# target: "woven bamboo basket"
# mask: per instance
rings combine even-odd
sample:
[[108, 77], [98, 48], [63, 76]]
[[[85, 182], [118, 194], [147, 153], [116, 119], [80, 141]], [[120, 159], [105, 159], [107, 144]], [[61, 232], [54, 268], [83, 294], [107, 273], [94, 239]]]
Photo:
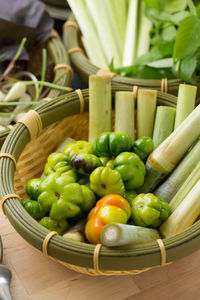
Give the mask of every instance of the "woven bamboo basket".
[[[183, 232], [172, 237], [147, 244], [129, 247], [121, 249], [112, 249], [85, 243], [81, 243], [65, 239], [54, 232], [51, 232], [42, 226], [29, 215], [20, 203], [19, 199], [25, 196], [25, 185], [30, 178], [38, 177], [42, 174], [47, 157], [59, 144], [66, 137], [87, 140], [88, 134], [88, 89], [82, 91], [78, 90], [74, 92], [63, 95], [51, 101], [40, 106], [34, 111], [27, 113], [21, 124], [16, 124], [4, 143], [0, 157], [0, 193], [2, 197], [1, 204], [3, 209], [9, 220], [16, 230], [25, 240], [51, 258], [76, 271], [92, 275], [111, 275], [136, 274], [158, 266], [166, 264], [185, 256], [199, 249], [200, 239], [200, 221], [198, 221], [188, 229]], [[158, 92], [158, 105], [176, 106], [176, 97], [166, 93]], [[132, 87], [116, 85], [112, 87], [112, 96], [114, 100], [115, 91], [131, 91]]]
[[[36, 47], [31, 54], [32, 60], [31, 67], [32, 69], [40, 72], [41, 62], [41, 53], [42, 47], [45, 47], [47, 50], [48, 59], [54, 64], [54, 67], [52, 77], [55, 82], [58, 78], [57, 84], [64, 87], [68, 87], [68, 90], [71, 91], [70, 85], [72, 80], [73, 75], [73, 71], [70, 65], [69, 57], [66, 52], [65, 48], [57, 32], [53, 29], [48, 39], [40, 46]], [[59, 96], [59, 95], [63, 94], [63, 91], [58, 90], [50, 88], [48, 92], [44, 101], [49, 101], [54, 98]], [[8, 128], [0, 132], [0, 147], [2, 146], [3, 142], [10, 131], [11, 127], [9, 126]], [[39, 69], [38, 67], [39, 64]]]
[[[77, 23], [75, 18], [73, 14], [71, 14], [68, 19], [68, 20], [63, 26], [63, 38], [64, 44], [68, 52], [71, 61], [73, 65], [77, 72], [83, 80], [87, 83], [89, 75], [95, 74], [102, 71], [97, 67], [90, 62], [85, 53], [80, 43], [80, 31]], [[152, 88], [175, 95], [177, 95], [179, 84], [183, 82], [178, 79], [173, 79], [167, 80], [165, 77], [161, 80], [153, 80], [139, 79], [120, 76], [113, 73], [112, 83], [115, 84], [131, 86], [136, 85], [140, 87]], [[198, 88], [198, 97], [200, 94], [200, 89]], [[200, 81], [197, 84], [198, 87], [200, 86]]]

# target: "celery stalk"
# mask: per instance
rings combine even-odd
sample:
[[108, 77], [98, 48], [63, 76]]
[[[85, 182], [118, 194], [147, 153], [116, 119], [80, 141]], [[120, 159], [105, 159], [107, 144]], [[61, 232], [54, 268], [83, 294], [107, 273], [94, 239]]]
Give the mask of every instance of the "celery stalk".
[[89, 78], [89, 142], [93, 143], [96, 137], [101, 133], [105, 131], [112, 131], [112, 113], [111, 90], [111, 79], [109, 75], [91, 75]]
[[143, 136], [147, 136], [152, 137], [153, 133], [155, 114], [156, 110], [157, 98], [157, 91], [155, 90], [149, 90], [143, 89], [138, 91], [137, 104], [137, 138], [139, 138]]
[[107, 70], [109, 69], [108, 63], [107, 62], [105, 58], [105, 56], [101, 48], [97, 47], [96, 46], [95, 40], [94, 40], [93, 36], [86, 36], [88, 37], [83, 36], [82, 39], [83, 44], [86, 51], [87, 55], [91, 62], [93, 64], [100, 68]]
[[117, 46], [117, 41], [116, 43], [115, 37], [112, 31], [112, 27], [109, 15], [109, 12], [107, 11], [103, 1], [95, 0], [86, 0], [86, 3], [91, 16], [96, 27], [98, 32], [99, 38], [101, 43], [104, 48], [106, 56], [106, 57], [109, 63], [113, 58], [114, 60], [115, 67], [120, 67], [122, 59], [121, 60], [120, 52]]
[[110, 247], [114, 247], [132, 245], [145, 244], [156, 240], [160, 238], [158, 231], [154, 229], [131, 225], [114, 223], [110, 223], [112, 224], [107, 224], [103, 229], [101, 235], [101, 241], [104, 246]]
[[154, 192], [156, 196], [163, 198], [167, 201], [169, 202], [174, 196], [182, 185], [193, 170], [199, 161], [200, 159], [200, 140], [198, 140], [198, 141], [188, 153], [174, 170], [171, 174]]
[[180, 204], [173, 212], [165, 222], [161, 225], [160, 230], [161, 234], [165, 237], [169, 237], [179, 233], [186, 229], [193, 224], [199, 215], [200, 213], [200, 181], [198, 181], [192, 189], [183, 200]]
[[170, 206], [171, 212], [173, 212], [180, 204], [187, 195], [198, 181], [200, 180], [200, 162], [199, 162], [181, 187], [175, 195], [169, 204]]
[[152, 27], [152, 23], [145, 15], [145, 1], [143, 0], [139, 2], [139, 21], [138, 40], [136, 57], [140, 56], [148, 52], [150, 45], [150, 38], [149, 33]]
[[134, 143], [135, 138], [134, 113], [134, 100], [133, 93], [131, 92], [116, 92], [115, 97], [115, 131], [128, 133]]
[[174, 123], [175, 119], [176, 109], [171, 107], [164, 106], [161, 106], [157, 107], [155, 122], [153, 134], [154, 149], [155, 148], [161, 144], [172, 132], [174, 127]]
[[[98, 51], [94, 50], [97, 54], [96, 61], [96, 65], [98, 66], [102, 66], [102, 69], [103, 67], [108, 65], [108, 62], [105, 57], [105, 53], [104, 48], [103, 48], [99, 39], [97, 30], [89, 13], [86, 5], [85, 0], [67, 0], [69, 5], [73, 12], [80, 27], [82, 33], [84, 37], [85, 38], [89, 40], [93, 39], [93, 49], [99, 49]], [[103, 59], [103, 64], [102, 62]]]
[[[116, 24], [119, 37], [122, 47], [122, 51], [124, 47], [125, 37], [126, 24], [128, 9], [128, 1], [126, 0], [110, 0], [111, 3], [112, 1], [112, 5], [116, 20], [117, 20]], [[106, 2], [110, 2], [108, 1], [106, 0]]]
[[195, 102], [197, 90], [197, 87], [195, 86], [183, 84], [180, 84], [179, 87], [177, 104], [177, 108], [175, 122], [174, 128], [176, 129], [185, 119], [193, 110], [195, 107]]
[[138, 21], [138, 0], [130, 0], [126, 27], [125, 41], [123, 57], [122, 64], [123, 66], [127, 66], [132, 65], [136, 56], [137, 46], [137, 41]]
[[[122, 23], [121, 22], [121, 18], [117, 19], [114, 8], [113, 0], [101, 0], [106, 9], [107, 14], [107, 18], [109, 18], [110, 22], [111, 29], [115, 40], [116, 41], [116, 45], [120, 52], [120, 56], [122, 57], [123, 49], [123, 44], [120, 38], [120, 36], [118, 30], [118, 24]], [[123, 7], [122, 8], [121, 6], [117, 8], [119, 9], [123, 16], [123, 10], [122, 12]], [[119, 0], [115, 0], [116, 3]]]
[[191, 146], [200, 135], [200, 105], [198, 105], [188, 117], [173, 131], [171, 135], [152, 152], [148, 158], [147, 163], [147, 173], [144, 184], [142, 188], [143, 193], [154, 189], [158, 183], [176, 167], [179, 162], [187, 152]]

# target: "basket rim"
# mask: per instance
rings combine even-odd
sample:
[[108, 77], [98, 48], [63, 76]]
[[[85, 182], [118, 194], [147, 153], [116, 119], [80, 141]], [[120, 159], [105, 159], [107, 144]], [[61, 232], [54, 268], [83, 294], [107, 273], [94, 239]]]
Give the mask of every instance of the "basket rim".
[[[80, 52], [74, 52], [70, 54], [70, 59], [73, 65], [83, 78], [87, 77], [92, 74], [95, 74], [102, 69], [92, 64], [83, 51]], [[121, 75], [117, 75], [112, 78], [112, 83], [115, 84], [133, 85], [137, 85], [141, 87], [152, 87], [161, 90], [162, 88], [162, 80], [142, 79], [133, 78], [120, 76]], [[79, 37], [80, 30], [78, 26], [67, 26], [63, 25], [63, 38], [64, 44], [67, 50], [74, 48], [80, 48]], [[177, 92], [177, 86], [185, 81], [179, 79], [167, 79], [167, 85], [170, 91]], [[67, 20], [74, 22], [78, 25], [75, 17], [72, 12]]]
[[[109, 249], [103, 246], [99, 258], [99, 268], [102, 270], [110, 270], [115, 271], [126, 270], [135, 270], [154, 267], [160, 265], [161, 256], [159, 247], [156, 241], [151, 243], [127, 248], [125, 252], [123, 249]], [[7, 215], [10, 222], [19, 234], [27, 241], [39, 250], [42, 250], [42, 245], [45, 238], [49, 231], [34, 220], [24, 209], [18, 199], [12, 198], [6, 201], [4, 207]], [[93, 255], [95, 246], [91, 244], [84, 244], [64, 239], [60, 236], [56, 235], [50, 241], [48, 245], [48, 255], [54, 258], [70, 264], [86, 268], [93, 268]], [[175, 260], [190, 254], [199, 249], [200, 235], [200, 221], [198, 221], [183, 232], [172, 237], [163, 240], [166, 251], [166, 262], [169, 263]], [[50, 103], [46, 103], [35, 109], [41, 117], [44, 129], [51, 124], [71, 115], [79, 113], [80, 109], [79, 99], [76, 92], [72, 92], [54, 99]], [[9, 153], [14, 156], [17, 160], [24, 147], [29, 141], [29, 133], [25, 126], [21, 124], [17, 124], [7, 138], [2, 148], [2, 152]], [[0, 178], [0, 192], [2, 196], [14, 193], [14, 169], [12, 161], [8, 159], [0, 159], [0, 171], [2, 175]], [[176, 97], [165, 93], [158, 92], [158, 101], [162, 104], [163, 99], [168, 105], [175, 106]], [[132, 87], [116, 86], [112, 86], [112, 96], [117, 91], [131, 91]], [[85, 102], [85, 111], [88, 111], [88, 89], [82, 91]]]

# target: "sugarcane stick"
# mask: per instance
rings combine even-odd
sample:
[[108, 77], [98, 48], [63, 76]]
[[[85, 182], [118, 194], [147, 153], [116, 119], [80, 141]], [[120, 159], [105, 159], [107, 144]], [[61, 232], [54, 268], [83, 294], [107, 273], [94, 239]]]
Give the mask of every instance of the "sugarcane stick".
[[195, 106], [196, 95], [197, 91], [197, 87], [195, 86], [183, 84], [180, 84], [179, 86], [177, 104], [177, 108], [175, 122], [174, 129], [176, 129], [186, 118], [190, 113], [194, 110]]
[[108, 131], [112, 131], [112, 113], [111, 90], [111, 77], [108, 75], [91, 75], [89, 78], [89, 142], [92, 143], [100, 133]]
[[116, 92], [115, 97], [115, 131], [118, 132], [124, 132], [130, 135], [133, 143], [135, 139], [134, 112], [134, 100], [133, 93], [131, 92]]
[[148, 192], [153, 190], [162, 179], [166, 176], [176, 167], [179, 162], [187, 152], [191, 146], [200, 135], [200, 106], [199, 104], [188, 117], [173, 131], [171, 135], [152, 152], [148, 158], [147, 163], [147, 173], [143, 187], [141, 188], [139, 192]]
[[173, 132], [176, 110], [175, 108], [164, 106], [157, 107], [153, 135], [154, 148], [156, 148]]
[[103, 229], [101, 235], [101, 241], [104, 246], [110, 247], [114, 247], [132, 245], [144, 244], [145, 243], [151, 242], [160, 238], [158, 231], [154, 229], [146, 228], [138, 226], [123, 224], [114, 223], [110, 224], [107, 224]]
[[137, 138], [139, 138], [143, 136], [147, 136], [152, 137], [153, 133], [154, 122], [156, 109], [157, 99], [157, 91], [155, 90], [147, 90], [143, 89], [145, 90], [140, 90], [138, 91], [137, 104]]
[[182, 185], [198, 163], [200, 159], [200, 140], [197, 141], [197, 142], [178, 165], [171, 174], [154, 192], [155, 195], [164, 199], [169, 202], [173, 197]]
[[200, 182], [199, 180], [196, 184], [183, 200], [180, 204], [169, 217], [161, 226], [160, 229], [161, 234], [165, 237], [169, 237], [179, 233], [186, 229], [193, 224], [199, 215], [200, 213]]
[[200, 179], [200, 162], [199, 162], [194, 169], [190, 174], [184, 183], [178, 191], [170, 202], [169, 204], [171, 213], [177, 208], [187, 195], [192, 189], [195, 185]]

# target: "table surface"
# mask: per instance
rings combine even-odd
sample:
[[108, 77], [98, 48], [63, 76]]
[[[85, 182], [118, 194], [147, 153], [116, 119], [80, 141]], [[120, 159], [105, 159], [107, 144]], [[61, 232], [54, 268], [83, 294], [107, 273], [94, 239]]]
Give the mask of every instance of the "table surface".
[[4, 251], [3, 264], [7, 265], [12, 272], [11, 291], [14, 300], [80, 300], [103, 300], [156, 300], [179, 299], [183, 300], [200, 299], [200, 250], [191, 255], [164, 267], [151, 270], [138, 275], [118, 276], [103, 276], [93, 277], [72, 271], [46, 257], [36, 249], [29, 244], [17, 233], [9, 222], [0, 211], [1, 228], [0, 233], [2, 237]]

